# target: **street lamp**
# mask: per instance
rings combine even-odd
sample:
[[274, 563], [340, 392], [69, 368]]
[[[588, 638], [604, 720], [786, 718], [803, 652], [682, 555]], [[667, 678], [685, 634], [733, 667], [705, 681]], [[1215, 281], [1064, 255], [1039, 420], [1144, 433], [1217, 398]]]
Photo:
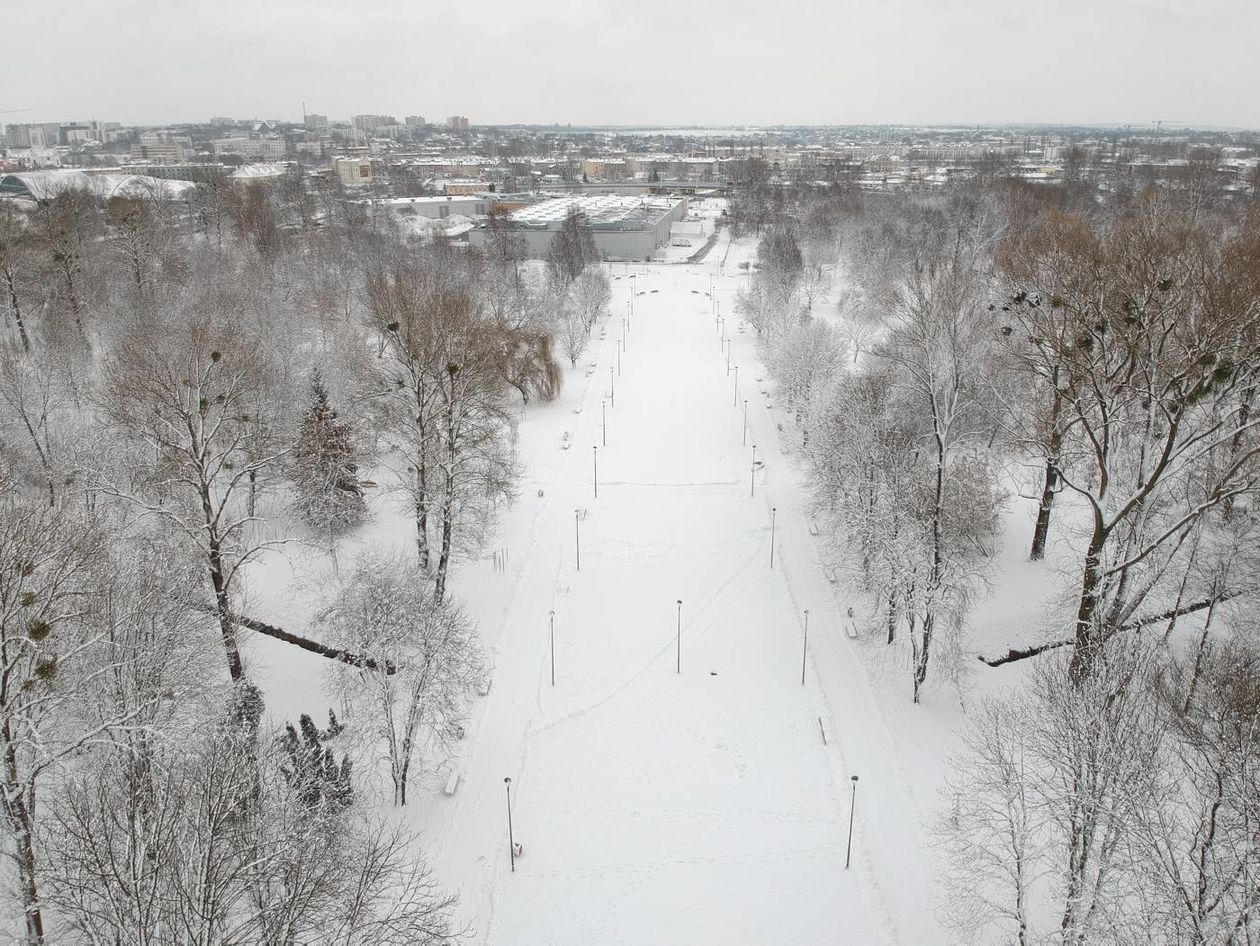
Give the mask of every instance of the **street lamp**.
[[510, 789], [511, 777], [504, 777], [507, 795], [507, 813], [509, 832], [509, 837], [511, 864], [511, 869], [513, 873], [515, 869], [514, 863], [515, 861], [515, 846], [511, 816], [511, 793]]
[[615, 386], [614, 369], [611, 365], [609, 368], [610, 378], [610, 391], [609, 398], [614, 408], [615, 408]]
[[852, 788], [851, 805], [848, 838], [846, 849], [846, 859], [845, 870], [849, 869], [850, 864], [852, 833], [854, 816], [856, 792], [857, 783], [859, 778], [856, 774], [851, 777]]
[[750, 474], [750, 497], [755, 495], [755, 480], [756, 458], [756, 448], [754, 443], [752, 446], [752, 458]]
[[575, 541], [576, 571], [580, 571], [580, 510], [575, 508]]
[[676, 641], [676, 674], [680, 674], [681, 666], [681, 608], [682, 602], [680, 598], [677, 601], [677, 618]]
[[772, 507], [772, 530], [771, 539], [770, 562], [770, 568], [773, 569], [774, 559], [774, 545], [776, 521], [777, 507]]
[[747, 432], [748, 428], [747, 421], [747, 398], [743, 402], [743, 424], [742, 445], [747, 445]]
[[805, 686], [806, 664], [808, 637], [809, 609], [804, 609], [804, 629], [802, 659], [801, 686]]
[[737, 364], [734, 368], [734, 387], [733, 406], [738, 406], [738, 379], [739, 367]]
[[601, 445], [606, 447], [606, 410], [607, 402], [605, 399], [601, 399], [601, 423], [602, 443]]
[[598, 445], [593, 445], [593, 471], [594, 493], [594, 497], [598, 499], [598, 468], [597, 461]]
[[554, 637], [554, 609], [549, 612], [550, 618], [550, 654], [551, 684], [554, 688], [555, 682]]

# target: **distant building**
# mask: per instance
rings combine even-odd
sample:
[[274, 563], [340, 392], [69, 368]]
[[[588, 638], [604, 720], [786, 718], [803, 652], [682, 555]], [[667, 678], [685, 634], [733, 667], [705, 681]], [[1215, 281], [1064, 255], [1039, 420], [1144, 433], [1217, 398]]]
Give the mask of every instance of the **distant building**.
[[[672, 224], [686, 218], [687, 204], [686, 198], [641, 198], [612, 195], [591, 197], [559, 197], [529, 205], [513, 212], [509, 219], [513, 231], [520, 237], [529, 257], [545, 259], [554, 237], [571, 211], [576, 210], [583, 215], [591, 229], [596, 248], [604, 259], [649, 260], [656, 249], [670, 240]], [[471, 232], [470, 241], [475, 245], [485, 245], [488, 231], [483, 227]]]
[[234, 154], [249, 160], [277, 160], [285, 157], [287, 150], [287, 142], [282, 138], [227, 138], [212, 140], [211, 145], [215, 155]]
[[333, 160], [333, 169], [343, 185], [351, 187], [371, 184], [373, 180], [372, 166], [370, 158], [364, 157], [338, 157]]
[[417, 126], [421, 127], [426, 125], [424, 117], [419, 115], [410, 115], [405, 117], [405, 124], [409, 126]]
[[11, 148], [22, 148], [43, 149], [55, 147], [61, 143], [61, 126], [58, 122], [51, 123], [37, 123], [11, 124], [7, 126], [6, 136], [7, 146]]
[[462, 196], [486, 192], [486, 182], [476, 179], [462, 178], [434, 181], [435, 186], [443, 191], [447, 196]]
[[132, 158], [161, 163], [177, 163], [186, 161], [192, 149], [191, 138], [186, 136], [149, 135], [141, 135], [139, 142], [130, 147], [129, 152]]
[[327, 129], [329, 124], [327, 116], [325, 115], [310, 113], [305, 116], [304, 126], [307, 130], [316, 131], [322, 131]]
[[93, 130], [88, 123], [64, 123], [59, 126], [59, 137], [60, 143], [71, 147], [79, 147], [94, 140]]
[[475, 197], [426, 197], [375, 198], [369, 201], [373, 205], [433, 219], [446, 219], [454, 215], [464, 216], [470, 218], [486, 216], [490, 208], [498, 205], [494, 199], [485, 196]]
[[447, 129], [453, 131], [468, 131], [470, 126], [468, 117], [455, 115], [447, 118]]
[[357, 131], [368, 133], [380, 128], [397, 125], [397, 119], [391, 115], [362, 114], [351, 117], [351, 127]]

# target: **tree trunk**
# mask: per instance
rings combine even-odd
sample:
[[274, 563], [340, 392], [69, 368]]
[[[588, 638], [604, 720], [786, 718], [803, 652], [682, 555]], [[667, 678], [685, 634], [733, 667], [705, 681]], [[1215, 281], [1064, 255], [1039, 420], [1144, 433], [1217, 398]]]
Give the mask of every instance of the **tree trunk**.
[[13, 836], [15, 860], [17, 865], [19, 886], [25, 920], [26, 941], [29, 946], [41, 946], [44, 942], [44, 926], [38, 894], [34, 834], [33, 793], [22, 792], [11, 724], [7, 719], [3, 728], [5, 744], [5, 783], [4, 810]]
[[1046, 460], [1043, 489], [1038, 509], [1030, 554], [1030, 561], [1039, 561], [1043, 559], [1051, 518], [1051, 512], [1059, 481], [1058, 467], [1062, 445], [1063, 436], [1060, 427], [1061, 397], [1058, 390], [1058, 372], [1057, 367], [1053, 373], [1054, 394], [1051, 417], [1051, 431]]
[[1046, 462], [1043, 491], [1039, 503], [1030, 553], [1029, 557], [1031, 561], [1041, 561], [1044, 557], [1045, 549], [1051, 518], [1052, 508], [1057, 489], [1058, 479], [1057, 458], [1048, 458]]
[[1093, 530], [1086, 553], [1076, 621], [1075, 638], [1069, 668], [1070, 679], [1078, 682], [1090, 673], [1102, 638], [1098, 632], [1097, 621], [1102, 585], [1102, 554], [1108, 533], [1103, 523], [1101, 510], [1095, 509]]
[[935, 599], [943, 582], [943, 549], [942, 520], [944, 505], [945, 479], [945, 466], [947, 445], [938, 425], [936, 436], [937, 451], [936, 478], [932, 519], [932, 561], [924, 598], [925, 606], [922, 624], [921, 639], [914, 670], [914, 684], [913, 703], [919, 703], [922, 685], [926, 679], [929, 662], [931, 645], [935, 627]]
[[230, 677], [234, 683], [242, 680], [243, 672], [228, 591], [228, 580], [223, 563], [221, 540], [215, 527], [216, 516], [211, 497], [209, 484], [206, 480], [203, 471], [199, 489], [200, 498], [207, 537], [209, 573], [215, 597], [215, 605], [226, 655]]
[[243, 676], [242, 666], [224, 573], [221, 552], [217, 538], [211, 540], [209, 555], [209, 569], [216, 602], [216, 612], [219, 620], [222, 640], [224, 645], [230, 677], [234, 683], [240, 681]]
[[1198, 644], [1194, 663], [1182, 711], [1188, 715], [1190, 711], [1201, 673], [1203, 660], [1207, 649], [1207, 643], [1217, 603], [1220, 597], [1220, 588], [1222, 583], [1213, 583], [1212, 602], [1208, 609]]
[[430, 552], [428, 530], [428, 482], [427, 455], [428, 439], [424, 411], [424, 396], [418, 384], [416, 390], [417, 411], [415, 423], [418, 446], [416, 461], [417, 489], [415, 503], [417, 534], [417, 545], [420, 568], [427, 573], [430, 566]]
[[81, 315], [82, 305], [77, 293], [74, 281], [74, 268], [68, 256], [62, 256], [62, 268], [67, 288], [68, 298], [76, 327], [82, 337], [86, 339], [86, 332], [83, 325]]
[[13, 314], [21, 343], [24, 351], [29, 352], [31, 348], [30, 342], [23, 317], [12, 271], [5, 269], [4, 273], [7, 291], [9, 296], [10, 307]]

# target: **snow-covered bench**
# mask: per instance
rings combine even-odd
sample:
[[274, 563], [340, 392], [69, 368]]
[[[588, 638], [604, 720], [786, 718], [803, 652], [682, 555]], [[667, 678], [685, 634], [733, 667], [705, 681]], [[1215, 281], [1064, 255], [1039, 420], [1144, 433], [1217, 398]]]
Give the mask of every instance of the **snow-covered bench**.
[[448, 777], [443, 790], [444, 794], [449, 796], [455, 794], [460, 778], [460, 772], [457, 770], [453, 770]]

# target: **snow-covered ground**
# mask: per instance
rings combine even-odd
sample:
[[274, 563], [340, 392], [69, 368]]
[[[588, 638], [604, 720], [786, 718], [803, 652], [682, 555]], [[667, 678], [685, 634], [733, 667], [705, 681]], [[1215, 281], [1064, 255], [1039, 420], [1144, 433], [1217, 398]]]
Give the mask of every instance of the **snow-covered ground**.
[[[494, 671], [490, 691], [478, 699], [457, 756], [421, 784], [409, 809], [439, 881], [461, 897], [459, 914], [482, 944], [934, 943], [945, 940], [931, 909], [934, 860], [924, 827], [936, 805], [943, 751], [956, 742], [957, 700], [942, 695], [934, 709], [908, 706], [908, 674], [868, 673], [861, 646], [845, 635], [847, 600], [823, 574], [804, 487], [776, 427], [787, 422], [771, 405], [751, 332], [738, 332], [733, 300], [755, 243], [729, 245], [725, 233], [703, 264], [611, 265], [615, 301], [558, 400], [524, 409], [519, 434], [526, 481], [481, 561], [460, 563], [453, 586], [480, 627]], [[301, 630], [308, 628], [330, 566], [293, 550], [272, 554], [251, 570], [250, 614]], [[255, 637], [246, 654], [267, 686], [268, 709], [276, 720], [326, 712], [322, 660]], [[363, 545], [410, 547], [413, 526], [405, 514], [380, 501], [371, 522], [339, 549], [343, 564]], [[511, 777], [513, 829], [525, 852], [511, 872], [504, 777]], [[729, 373], [709, 288], [712, 277], [737, 372]], [[844, 866], [854, 774], [859, 776], [850, 870]], [[549, 616], [555, 610], [555, 683], [552, 687]], [[636, 292], [619, 364], [617, 348], [632, 291]], [[801, 678], [805, 609], [810, 611], [804, 687]], [[451, 769], [461, 774], [454, 796], [440, 791]], [[495, 550], [506, 550], [506, 569], [495, 566]], [[747, 446], [741, 422], [748, 399]]]

